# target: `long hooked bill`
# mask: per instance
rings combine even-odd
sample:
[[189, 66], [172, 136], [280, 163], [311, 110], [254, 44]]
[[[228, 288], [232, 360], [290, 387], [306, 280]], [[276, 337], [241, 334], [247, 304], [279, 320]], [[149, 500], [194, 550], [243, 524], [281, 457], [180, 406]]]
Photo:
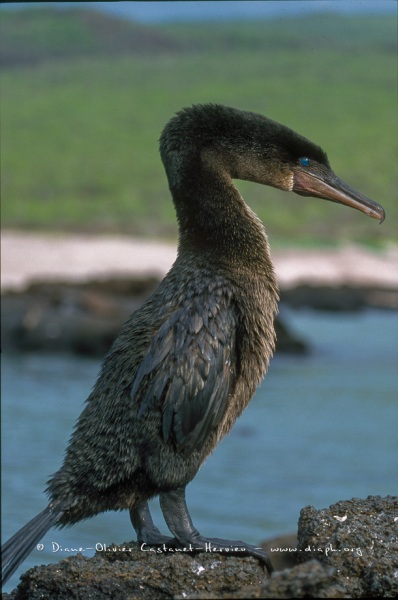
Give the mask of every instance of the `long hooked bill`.
[[308, 171], [296, 170], [294, 174], [293, 191], [301, 195], [317, 197], [346, 205], [358, 210], [373, 218], [377, 219], [382, 223], [385, 218], [385, 212], [382, 206], [376, 202], [364, 196], [350, 187], [343, 181], [337, 177], [333, 171], [329, 170], [325, 173], [319, 174], [315, 174]]

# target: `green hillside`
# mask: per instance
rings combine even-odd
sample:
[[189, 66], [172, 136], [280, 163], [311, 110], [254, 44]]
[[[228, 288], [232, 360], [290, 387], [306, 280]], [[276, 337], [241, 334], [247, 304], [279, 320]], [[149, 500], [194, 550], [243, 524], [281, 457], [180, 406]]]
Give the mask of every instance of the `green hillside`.
[[178, 45], [173, 38], [152, 29], [94, 11], [80, 9], [58, 10], [43, 8], [39, 9], [29, 9], [15, 12], [3, 10], [0, 23], [0, 66], [8, 68], [18, 66], [35, 65], [48, 61], [61, 61], [90, 56], [128, 55], [132, 54], [151, 55], [178, 50]]
[[347, 240], [373, 244], [396, 238], [398, 214], [397, 204], [396, 49], [395, 22], [391, 17], [337, 17], [331, 15], [253, 23], [185, 24], [144, 27], [86, 10], [57, 11], [44, 9], [2, 13], [1, 25], [2, 213], [2, 227], [116, 232], [121, 231], [141, 235], [176, 236], [174, 213], [158, 151], [158, 138], [163, 125], [180, 107], [199, 102], [216, 102], [260, 112], [282, 122], [326, 148], [334, 170], [352, 186], [386, 206], [387, 218], [383, 226], [347, 208], [243, 182], [237, 183], [244, 196], [265, 223], [273, 243], [330, 243]]

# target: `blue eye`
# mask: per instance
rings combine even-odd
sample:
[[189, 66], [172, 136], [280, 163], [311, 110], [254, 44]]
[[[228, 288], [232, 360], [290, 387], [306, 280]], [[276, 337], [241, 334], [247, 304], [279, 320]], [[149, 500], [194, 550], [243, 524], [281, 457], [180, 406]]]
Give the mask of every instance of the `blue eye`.
[[299, 161], [300, 165], [304, 167], [308, 167], [310, 164], [310, 159], [307, 157], [303, 157], [299, 159]]

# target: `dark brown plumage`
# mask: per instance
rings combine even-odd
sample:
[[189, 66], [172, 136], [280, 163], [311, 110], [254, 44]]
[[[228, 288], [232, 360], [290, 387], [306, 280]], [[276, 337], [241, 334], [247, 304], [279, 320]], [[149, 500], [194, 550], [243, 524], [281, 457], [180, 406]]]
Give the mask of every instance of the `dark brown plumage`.
[[[1, 550], [7, 579], [50, 527], [70, 525], [104, 511], [128, 509], [139, 541], [151, 544], [190, 545], [201, 549], [209, 542], [221, 547], [238, 545], [261, 560], [272, 570], [266, 553], [243, 543], [202, 537], [193, 526], [185, 502], [185, 487], [194, 477], [202, 463], [246, 407], [265, 373], [274, 348], [273, 320], [277, 310], [278, 292], [264, 227], [245, 203], [232, 182], [233, 178], [245, 179], [306, 195], [312, 195], [349, 205], [381, 220], [385, 213], [379, 205], [353, 191], [335, 176], [322, 149], [285, 127], [262, 116], [216, 105], [203, 105], [183, 110], [168, 123], [161, 136], [160, 149], [176, 210], [180, 234], [177, 260], [156, 291], [126, 323], [105, 359], [97, 381], [73, 432], [62, 467], [50, 480], [48, 486], [50, 505], [16, 534]], [[166, 522], [174, 538], [163, 537], [152, 521], [146, 501], [158, 494]]]

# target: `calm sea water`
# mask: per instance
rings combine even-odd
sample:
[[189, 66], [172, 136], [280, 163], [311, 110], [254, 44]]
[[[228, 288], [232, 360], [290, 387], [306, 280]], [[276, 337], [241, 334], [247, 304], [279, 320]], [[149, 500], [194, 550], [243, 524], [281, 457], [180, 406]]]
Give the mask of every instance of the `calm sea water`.
[[[249, 407], [188, 487], [188, 505], [196, 527], [205, 535], [243, 540], [254, 543], [276, 535], [296, 531], [300, 508], [307, 505], [322, 508], [340, 500], [371, 495], [397, 494], [398, 452], [397, 430], [398, 414], [398, 313], [372, 311], [355, 314], [336, 314], [286, 311], [284, 316], [290, 326], [311, 344], [311, 353], [304, 357], [279, 355], [273, 359], [269, 372]], [[39, 355], [5, 356], [2, 360], [2, 405], [3, 483], [2, 488], [3, 520], [2, 533], [4, 541], [46, 505], [44, 490], [48, 476], [59, 468], [71, 430], [95, 379], [99, 365], [98, 361], [61, 355]], [[43, 540], [44, 551], [34, 550], [7, 586], [11, 590], [18, 582], [18, 575], [33, 565], [57, 561], [68, 556], [71, 548], [92, 548], [97, 543], [121, 543], [135, 538], [127, 512], [104, 514], [65, 530], [51, 530]], [[168, 533], [156, 500], [152, 504], [154, 520]]]

